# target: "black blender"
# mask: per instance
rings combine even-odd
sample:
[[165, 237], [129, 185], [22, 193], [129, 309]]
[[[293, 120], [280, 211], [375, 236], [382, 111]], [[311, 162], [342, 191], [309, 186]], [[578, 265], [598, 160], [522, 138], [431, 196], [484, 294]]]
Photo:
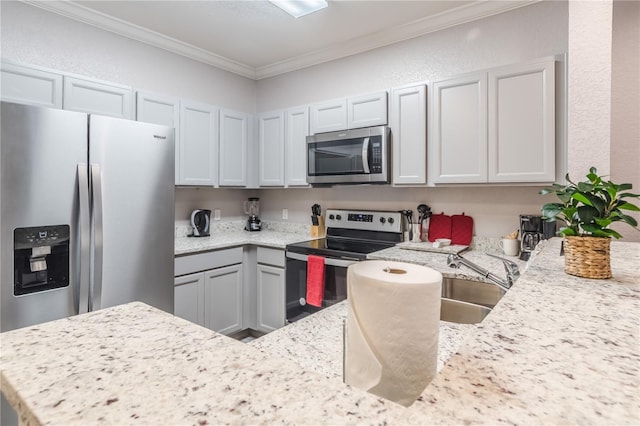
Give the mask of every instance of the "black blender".
[[261, 231], [261, 222], [259, 218], [259, 197], [251, 197], [246, 201], [244, 203], [244, 208], [245, 214], [249, 215], [246, 226], [245, 225], [245, 230], [250, 231]]

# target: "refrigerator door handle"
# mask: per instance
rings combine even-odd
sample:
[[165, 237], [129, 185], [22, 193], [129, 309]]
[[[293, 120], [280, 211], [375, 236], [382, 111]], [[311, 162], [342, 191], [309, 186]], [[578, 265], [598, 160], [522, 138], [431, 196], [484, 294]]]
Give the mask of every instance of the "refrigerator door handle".
[[92, 295], [89, 309], [93, 311], [101, 308], [103, 268], [103, 210], [102, 195], [101, 170], [99, 164], [91, 164], [92, 207], [94, 228], [93, 235], [94, 256], [93, 259], [93, 280]]
[[79, 261], [79, 285], [72, 287], [79, 292], [78, 303], [76, 307], [77, 313], [87, 313], [89, 306], [90, 270], [90, 240], [91, 236], [90, 227], [89, 181], [88, 172], [88, 167], [86, 163], [77, 163], [77, 170], [79, 209], [79, 224], [80, 230], [79, 234], [80, 238], [79, 242], [80, 246]]

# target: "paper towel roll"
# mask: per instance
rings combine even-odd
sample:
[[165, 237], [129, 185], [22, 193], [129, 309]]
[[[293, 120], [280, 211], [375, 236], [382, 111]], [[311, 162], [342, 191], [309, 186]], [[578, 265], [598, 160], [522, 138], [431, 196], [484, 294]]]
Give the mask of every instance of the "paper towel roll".
[[376, 260], [359, 262], [349, 266], [347, 275], [348, 305], [345, 333], [344, 379], [346, 383], [406, 406], [411, 405], [437, 373], [437, 361], [442, 275], [437, 271], [420, 265]]

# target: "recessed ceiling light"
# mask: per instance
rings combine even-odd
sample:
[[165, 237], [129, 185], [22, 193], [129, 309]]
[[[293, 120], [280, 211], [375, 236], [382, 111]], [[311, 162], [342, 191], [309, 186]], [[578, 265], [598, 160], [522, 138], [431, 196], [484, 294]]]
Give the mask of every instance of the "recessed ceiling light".
[[323, 0], [269, 0], [271, 3], [280, 8], [292, 16], [296, 18], [312, 13], [327, 7], [328, 5], [327, 1]]

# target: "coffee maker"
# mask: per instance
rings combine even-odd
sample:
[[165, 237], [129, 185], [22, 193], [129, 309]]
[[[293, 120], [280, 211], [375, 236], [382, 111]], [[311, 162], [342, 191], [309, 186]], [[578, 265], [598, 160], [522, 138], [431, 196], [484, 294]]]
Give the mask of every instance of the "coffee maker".
[[521, 254], [520, 255], [520, 259], [525, 261], [529, 259], [532, 252], [541, 240], [554, 237], [556, 233], [556, 221], [548, 222], [543, 220], [541, 216], [537, 215], [520, 215]]
[[245, 225], [245, 230], [250, 231], [261, 231], [261, 222], [259, 218], [259, 197], [251, 197], [246, 201], [244, 203], [244, 208], [245, 214], [249, 215], [246, 226]]

